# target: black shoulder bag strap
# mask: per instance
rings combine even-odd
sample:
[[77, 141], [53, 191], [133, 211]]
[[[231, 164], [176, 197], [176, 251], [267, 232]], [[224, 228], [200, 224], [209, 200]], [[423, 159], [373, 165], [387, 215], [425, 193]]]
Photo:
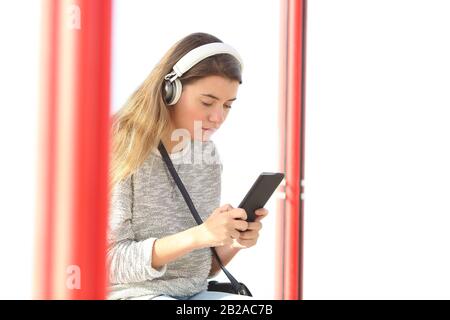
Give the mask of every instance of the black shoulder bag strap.
[[[180, 178], [177, 173], [169, 156], [163, 144], [160, 141], [158, 148], [169, 170], [190, 210], [194, 218], [198, 225], [201, 225], [203, 222], [194, 205]], [[233, 287], [238, 294], [245, 295], [246, 293], [245, 289], [231, 274], [223, 265], [214, 247], [210, 247], [214, 256], [217, 260], [222, 270], [230, 281]]]

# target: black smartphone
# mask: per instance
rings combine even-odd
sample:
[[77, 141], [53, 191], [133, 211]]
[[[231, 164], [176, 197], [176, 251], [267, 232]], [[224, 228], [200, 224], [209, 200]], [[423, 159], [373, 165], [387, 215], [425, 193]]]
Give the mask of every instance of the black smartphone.
[[247, 222], [254, 222], [256, 218], [254, 211], [257, 209], [265, 207], [264, 206], [283, 179], [285, 174], [281, 173], [263, 172], [259, 176], [254, 183], [240, 204], [238, 208], [243, 208], [247, 214]]

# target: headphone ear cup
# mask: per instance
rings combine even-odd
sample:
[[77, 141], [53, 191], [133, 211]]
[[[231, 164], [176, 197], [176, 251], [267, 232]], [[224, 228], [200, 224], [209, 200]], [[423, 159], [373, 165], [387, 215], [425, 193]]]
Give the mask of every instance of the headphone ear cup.
[[172, 84], [173, 92], [172, 98], [173, 100], [168, 104], [172, 105], [176, 104], [180, 98], [181, 97], [182, 89], [182, 84], [181, 82], [177, 77]]
[[181, 97], [182, 87], [181, 81], [179, 79], [175, 79], [172, 83], [168, 80], [165, 81], [164, 90], [164, 99], [166, 104], [168, 105], [172, 105], [176, 104], [180, 97]]
[[165, 103], [169, 105], [171, 101], [172, 101], [174, 88], [172, 83], [168, 80], [166, 80], [164, 84], [164, 99]]

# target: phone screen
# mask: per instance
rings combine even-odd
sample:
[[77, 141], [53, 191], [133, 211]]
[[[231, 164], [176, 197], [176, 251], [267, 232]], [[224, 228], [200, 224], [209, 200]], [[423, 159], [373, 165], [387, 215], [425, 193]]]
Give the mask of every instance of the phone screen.
[[238, 208], [243, 208], [247, 214], [247, 222], [254, 222], [256, 218], [254, 211], [260, 208], [263, 208], [273, 193], [277, 188], [283, 179], [285, 174], [281, 173], [263, 172], [259, 176], [254, 183], [240, 204]]

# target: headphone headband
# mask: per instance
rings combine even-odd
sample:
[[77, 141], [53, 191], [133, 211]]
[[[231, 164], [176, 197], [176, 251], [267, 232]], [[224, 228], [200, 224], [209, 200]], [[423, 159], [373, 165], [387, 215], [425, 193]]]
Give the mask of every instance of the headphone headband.
[[172, 72], [166, 75], [165, 79], [173, 82], [176, 78], [180, 77], [192, 67], [199, 62], [204, 59], [210, 56], [224, 53], [229, 54], [235, 57], [239, 61], [242, 71], [243, 67], [243, 62], [238, 52], [234, 48], [227, 44], [220, 42], [214, 42], [197, 47], [190, 51], [179, 60], [174, 66]]

